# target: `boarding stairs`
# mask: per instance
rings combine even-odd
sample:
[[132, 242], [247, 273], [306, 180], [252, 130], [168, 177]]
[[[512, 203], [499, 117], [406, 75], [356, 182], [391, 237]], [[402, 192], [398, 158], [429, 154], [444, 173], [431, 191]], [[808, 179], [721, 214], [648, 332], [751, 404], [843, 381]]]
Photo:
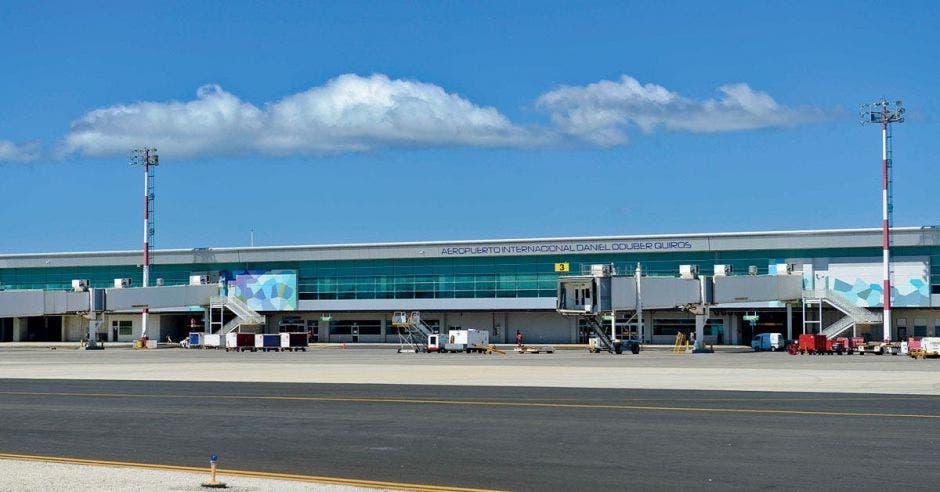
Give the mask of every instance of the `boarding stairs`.
[[400, 347], [398, 352], [428, 352], [428, 337], [433, 334], [433, 329], [421, 320], [420, 312], [416, 311], [409, 313], [402, 311], [398, 311], [393, 314], [393, 326], [399, 328], [398, 334]]
[[[843, 317], [818, 331], [830, 339], [837, 337], [857, 325], [867, 325], [883, 323], [883, 315], [863, 307], [854, 305], [838, 293], [825, 288], [806, 290], [803, 294], [803, 305], [818, 305], [820, 312], [820, 321], [822, 305], [826, 304], [843, 313]], [[804, 326], [808, 325], [804, 310]], [[817, 320], [808, 323], [822, 323]]]
[[[209, 333], [218, 333], [222, 335], [233, 332], [241, 331], [242, 327], [247, 326], [263, 326], [266, 321], [265, 317], [252, 309], [243, 301], [234, 296], [220, 297], [210, 297], [209, 316], [210, 320], [209, 327]], [[227, 310], [236, 316], [227, 322], [224, 321], [224, 313]]]
[[599, 349], [606, 350], [611, 353], [614, 351], [613, 342], [607, 330], [610, 327], [605, 327], [603, 323], [595, 316], [586, 316], [585, 318], [588, 322], [594, 336], [598, 337], [599, 343]]

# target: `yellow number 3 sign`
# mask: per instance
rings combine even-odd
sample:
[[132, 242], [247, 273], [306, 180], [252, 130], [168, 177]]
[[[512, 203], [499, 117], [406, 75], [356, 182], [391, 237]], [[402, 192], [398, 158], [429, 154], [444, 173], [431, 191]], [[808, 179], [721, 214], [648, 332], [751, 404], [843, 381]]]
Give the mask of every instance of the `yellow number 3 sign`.
[[569, 263], [565, 262], [566, 263], [555, 263], [555, 269], [554, 267], [555, 272], [569, 272], [570, 268]]

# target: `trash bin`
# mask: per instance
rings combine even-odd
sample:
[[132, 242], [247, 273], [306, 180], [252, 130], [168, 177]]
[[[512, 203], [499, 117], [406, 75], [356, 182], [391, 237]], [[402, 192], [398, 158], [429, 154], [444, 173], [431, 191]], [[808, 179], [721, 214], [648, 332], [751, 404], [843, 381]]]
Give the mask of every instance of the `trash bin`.
[[623, 353], [623, 342], [619, 340], [617, 340], [613, 342], [614, 352], [619, 355]]

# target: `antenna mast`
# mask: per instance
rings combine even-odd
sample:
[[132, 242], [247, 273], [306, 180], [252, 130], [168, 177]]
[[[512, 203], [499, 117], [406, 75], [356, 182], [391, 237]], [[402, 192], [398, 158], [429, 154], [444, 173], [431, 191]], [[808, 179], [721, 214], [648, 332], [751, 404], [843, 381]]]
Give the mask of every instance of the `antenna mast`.
[[893, 217], [893, 184], [892, 173], [893, 169], [890, 128], [889, 124], [903, 122], [905, 110], [901, 100], [896, 101], [892, 111], [887, 100], [883, 99], [867, 105], [862, 105], [862, 110], [860, 116], [861, 123], [881, 124], [882, 130], [882, 216], [883, 258], [883, 340], [889, 342], [892, 338], [890, 256], [890, 249], [891, 241], [890, 230]]
[[[142, 166], [144, 170], [144, 215], [143, 219], [144, 227], [142, 275], [142, 287], [149, 287], [149, 277], [151, 262], [151, 250], [155, 229], [153, 223], [154, 201], [154, 168], [160, 163], [156, 148], [145, 147], [132, 150], [129, 163], [133, 166]], [[145, 307], [142, 310], [142, 323], [141, 340], [146, 344], [147, 338], [149, 308]]]

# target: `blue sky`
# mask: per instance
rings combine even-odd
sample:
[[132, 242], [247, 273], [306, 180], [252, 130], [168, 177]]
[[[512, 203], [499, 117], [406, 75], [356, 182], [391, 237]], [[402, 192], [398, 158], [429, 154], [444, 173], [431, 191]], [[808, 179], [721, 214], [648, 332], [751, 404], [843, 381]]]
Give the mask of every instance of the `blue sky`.
[[885, 96], [904, 100], [909, 120], [895, 129], [895, 224], [936, 225], [940, 210], [933, 187], [939, 181], [937, 89], [940, 78], [940, 7], [932, 2], [667, 2], [341, 2], [329, 3], [181, 2], [1, 3], [0, 18], [0, 246], [0, 253], [140, 248], [142, 173], [126, 164], [131, 146], [157, 145], [162, 161], [157, 173], [157, 248], [247, 245], [252, 227], [259, 245], [858, 227], [877, 227], [880, 222], [880, 142], [878, 129], [857, 124], [858, 104]]

